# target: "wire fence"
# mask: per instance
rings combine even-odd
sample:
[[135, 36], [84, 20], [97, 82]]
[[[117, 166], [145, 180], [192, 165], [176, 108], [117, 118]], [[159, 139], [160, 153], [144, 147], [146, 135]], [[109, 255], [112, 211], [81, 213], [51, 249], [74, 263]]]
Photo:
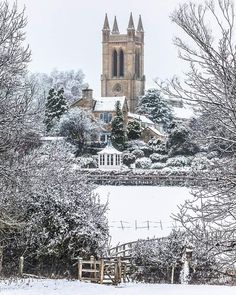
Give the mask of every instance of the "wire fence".
[[154, 221], [148, 220], [144, 221], [136, 220], [132, 221], [128, 221], [120, 220], [118, 221], [114, 220], [116, 221], [111, 221], [109, 227], [111, 228], [115, 228], [123, 230], [134, 229], [134, 230], [138, 230], [147, 229], [145, 230], [158, 229], [163, 230], [177, 228], [183, 228], [175, 223], [177, 222], [169, 221], [164, 221], [160, 220]]

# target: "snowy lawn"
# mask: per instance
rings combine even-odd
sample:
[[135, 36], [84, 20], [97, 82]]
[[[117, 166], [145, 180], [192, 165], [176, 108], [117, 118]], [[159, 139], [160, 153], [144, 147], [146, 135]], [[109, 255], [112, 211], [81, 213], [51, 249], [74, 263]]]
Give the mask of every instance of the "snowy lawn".
[[55, 280], [41, 280], [27, 281], [28, 280], [17, 283], [13, 283], [9, 284], [1, 282], [0, 285], [0, 295], [6, 295], [72, 295], [76, 294], [81, 295], [119, 295], [154, 295], [158, 294], [163, 295], [223, 295], [221, 294], [232, 295], [236, 293], [236, 287], [220, 286], [205, 286], [183, 285], [177, 285], [145, 284], [122, 284], [117, 287], [93, 284], [89, 283], [81, 283], [77, 281]]
[[109, 205], [108, 218], [112, 240], [111, 244], [114, 246], [115, 244], [134, 241], [141, 238], [154, 237], [159, 237], [168, 235], [173, 225], [173, 220], [169, 217], [172, 213], [177, 212], [177, 205], [184, 202], [185, 199], [191, 198], [189, 189], [185, 187], [169, 187], [147, 186], [101, 186], [96, 189], [96, 191], [101, 197], [101, 202], [105, 203], [108, 199]]

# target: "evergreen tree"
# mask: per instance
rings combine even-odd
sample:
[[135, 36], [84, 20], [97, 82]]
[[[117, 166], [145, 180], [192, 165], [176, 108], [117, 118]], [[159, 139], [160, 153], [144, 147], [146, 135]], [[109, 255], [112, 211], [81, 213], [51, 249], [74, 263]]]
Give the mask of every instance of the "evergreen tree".
[[127, 130], [127, 135], [129, 140], [135, 140], [140, 138], [141, 134], [141, 132], [140, 123], [136, 121], [131, 121], [128, 123]]
[[156, 124], [160, 124], [162, 125], [164, 130], [167, 130], [171, 123], [173, 118], [172, 113], [172, 111], [166, 100], [160, 95], [160, 91], [156, 89], [149, 89], [144, 96], [142, 96], [137, 110], [139, 114], [141, 114], [145, 115]]
[[123, 114], [121, 109], [121, 105], [119, 101], [117, 101], [116, 106], [116, 115], [112, 121], [111, 126], [112, 124], [111, 138], [113, 145], [114, 145], [120, 148], [123, 148], [125, 143], [126, 136], [124, 119]]
[[55, 123], [55, 121], [59, 120], [60, 118], [65, 112], [68, 108], [67, 102], [65, 97], [63, 88], [59, 89], [61, 90], [55, 91], [52, 87], [49, 91], [45, 107], [45, 118], [44, 123], [45, 121], [47, 131], [50, 131]]

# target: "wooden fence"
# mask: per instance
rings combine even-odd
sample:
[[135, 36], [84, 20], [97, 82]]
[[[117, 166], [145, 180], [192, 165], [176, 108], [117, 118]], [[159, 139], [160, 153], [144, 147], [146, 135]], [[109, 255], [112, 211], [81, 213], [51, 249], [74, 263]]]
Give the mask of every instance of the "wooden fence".
[[96, 170], [90, 171], [87, 169], [82, 170], [87, 176], [88, 180], [97, 184], [102, 185], [149, 185], [172, 186], [197, 186], [200, 182], [202, 186], [205, 183], [209, 183], [209, 181], [216, 181], [216, 179], [207, 177], [207, 178], [203, 176], [201, 177], [187, 173], [182, 173], [178, 175], [171, 174], [151, 173], [136, 173], [132, 171], [125, 172], [121, 171], [109, 171], [111, 172]]
[[102, 284], [104, 283], [117, 285], [118, 283], [129, 281], [129, 277], [130, 273], [131, 265], [129, 260], [124, 260], [120, 257], [113, 257], [103, 258], [96, 260], [92, 255], [89, 260], [79, 259], [78, 264], [78, 279], [81, 281], [90, 281]]

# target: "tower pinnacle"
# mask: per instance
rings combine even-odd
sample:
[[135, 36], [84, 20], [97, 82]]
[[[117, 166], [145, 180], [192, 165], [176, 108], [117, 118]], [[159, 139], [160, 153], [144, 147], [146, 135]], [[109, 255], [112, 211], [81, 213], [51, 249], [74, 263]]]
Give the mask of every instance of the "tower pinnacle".
[[143, 26], [142, 22], [141, 15], [139, 15], [139, 20], [137, 30], [137, 32], [144, 32]]
[[135, 30], [133, 18], [132, 13], [131, 11], [128, 27], [128, 30]]
[[107, 13], [106, 13], [104, 22], [103, 31], [106, 31], [104, 30], [109, 31], [110, 31], [109, 23], [107, 15]]
[[112, 32], [112, 34], [119, 34], [119, 30], [116, 17], [115, 15], [114, 22]]

